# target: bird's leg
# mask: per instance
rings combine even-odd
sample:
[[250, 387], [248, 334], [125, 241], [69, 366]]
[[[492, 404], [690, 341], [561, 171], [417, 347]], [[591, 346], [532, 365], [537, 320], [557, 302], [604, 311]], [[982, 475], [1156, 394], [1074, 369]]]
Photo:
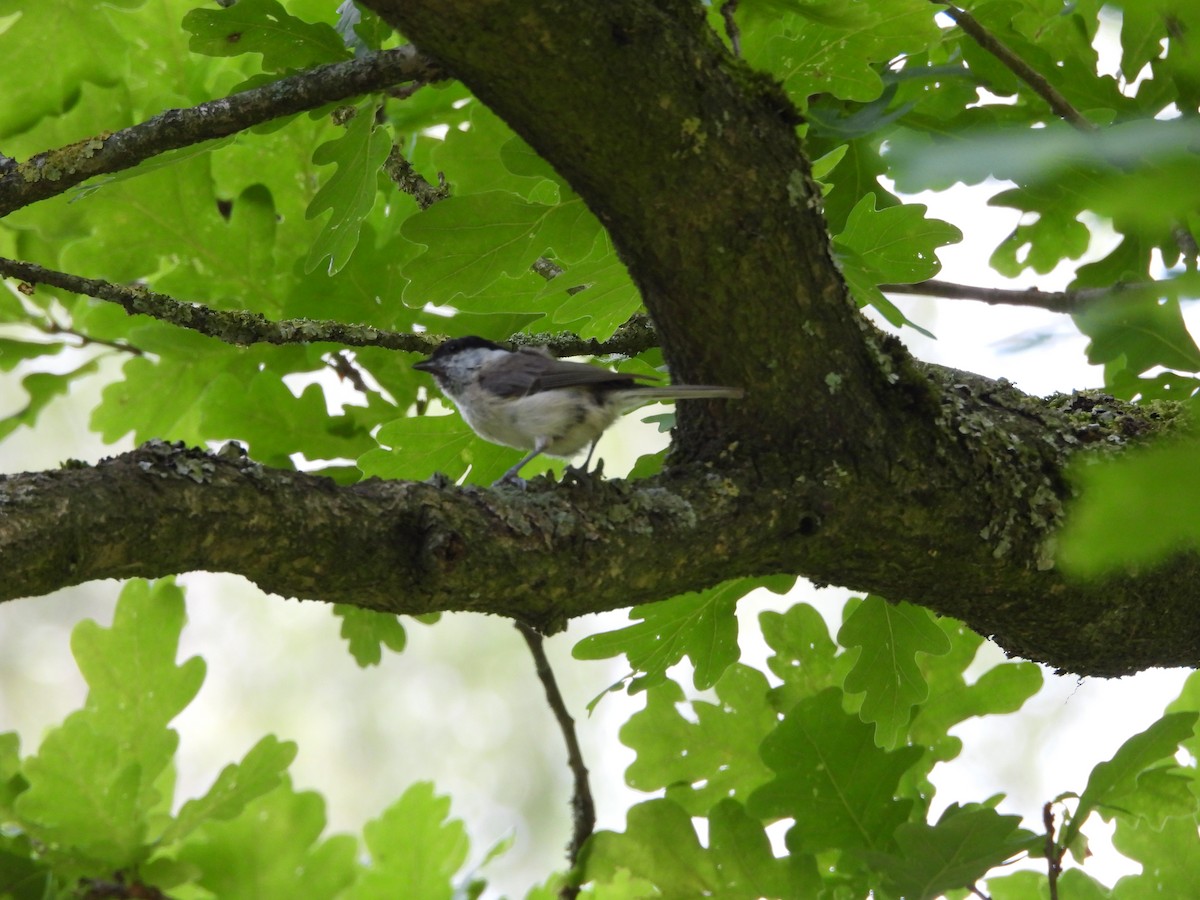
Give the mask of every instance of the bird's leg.
[[579, 468], [580, 472], [584, 473], [588, 472], [589, 464], [599, 440], [599, 435], [595, 440], [594, 439], [589, 447], [587, 455], [583, 463]]
[[543, 452], [550, 441], [546, 437], [539, 437], [536, 442], [533, 450], [508, 470], [491, 485], [495, 487], [504, 484], [510, 484], [525, 489], [526, 481], [519, 477], [518, 473], [524, 466]]
[[563, 484], [570, 482], [582, 485], [588, 484], [592, 481], [601, 477], [603, 468], [603, 459], [599, 462], [594, 473], [589, 477], [588, 470], [589, 464], [599, 440], [598, 436], [589, 447], [587, 455], [582, 465], [578, 467], [569, 466], [564, 473]]

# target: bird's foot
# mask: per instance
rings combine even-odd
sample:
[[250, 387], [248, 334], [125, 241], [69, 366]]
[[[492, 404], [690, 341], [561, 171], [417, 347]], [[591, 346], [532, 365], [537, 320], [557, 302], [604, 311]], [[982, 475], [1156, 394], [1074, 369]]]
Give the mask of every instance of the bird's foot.
[[504, 486], [511, 486], [523, 491], [527, 489], [528, 483], [526, 479], [522, 478], [514, 471], [511, 470], [503, 475], [492, 484], [493, 488]]
[[586, 489], [593, 489], [603, 478], [603, 460], [601, 459], [593, 470], [589, 472], [586, 467], [579, 467], [569, 466], [564, 470], [561, 483], [565, 485], [574, 485]]

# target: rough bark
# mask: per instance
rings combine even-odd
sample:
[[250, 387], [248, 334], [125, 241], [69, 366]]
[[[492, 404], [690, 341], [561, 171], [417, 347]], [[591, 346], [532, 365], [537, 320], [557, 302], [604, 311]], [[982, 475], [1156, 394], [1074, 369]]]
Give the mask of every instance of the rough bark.
[[704, 22], [699, 4], [677, 0], [566, 4], [527, 0], [367, 0], [370, 5], [491, 106], [562, 173], [605, 223], [646, 300], [674, 372], [683, 380], [743, 385], [744, 402], [681, 407], [675, 464], [658, 479], [567, 487], [539, 483], [526, 493], [372, 481], [345, 489], [311, 476], [267, 470], [233, 453], [220, 457], [156, 444], [104, 463], [0, 480], [0, 599], [36, 594], [83, 580], [204, 569], [236, 572], [277, 593], [408, 613], [461, 608], [508, 615], [548, 629], [575, 615], [656, 600], [733, 577], [787, 572], [921, 604], [963, 620], [1013, 653], [1083, 674], [1119, 675], [1151, 666], [1194, 665], [1200, 656], [1197, 558], [1098, 584], [1071, 583], [1053, 565], [1054, 534], [1071, 491], [1065, 474], [1073, 456], [1171, 431], [1172, 420], [1097, 396], [1036, 400], [998, 382], [914, 363], [897, 339], [878, 335], [856, 314], [834, 261], [790, 105], [773, 84], [732, 57]]

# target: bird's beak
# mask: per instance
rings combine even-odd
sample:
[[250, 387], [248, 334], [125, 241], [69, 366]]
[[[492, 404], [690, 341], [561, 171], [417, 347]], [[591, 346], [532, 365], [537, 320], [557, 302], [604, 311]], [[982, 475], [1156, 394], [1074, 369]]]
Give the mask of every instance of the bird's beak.
[[435, 367], [430, 359], [425, 359], [413, 364], [412, 368], [420, 371], [435, 372]]

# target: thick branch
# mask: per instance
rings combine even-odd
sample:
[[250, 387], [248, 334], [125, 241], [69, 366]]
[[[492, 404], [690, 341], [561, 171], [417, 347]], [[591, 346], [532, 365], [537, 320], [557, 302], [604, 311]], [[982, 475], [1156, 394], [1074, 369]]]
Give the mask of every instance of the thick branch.
[[162, 153], [234, 134], [257, 124], [409, 81], [433, 81], [443, 76], [430, 61], [408, 45], [349, 61], [327, 65], [262, 86], [186, 109], [169, 109], [140, 124], [109, 134], [104, 134], [39, 154], [7, 170], [0, 178], [0, 216], [63, 192], [95, 176], [123, 171]]
[[[215, 455], [158, 442], [96, 465], [0, 478], [0, 600], [47, 593], [65, 586], [99, 578], [151, 577], [194, 570], [236, 572], [274, 593], [410, 614], [463, 609], [509, 616], [543, 630], [555, 630], [569, 617], [645, 603], [740, 576], [799, 571], [898, 599], [913, 598], [965, 622], [1012, 652], [1083, 674], [1120, 675], [1149, 666], [1193, 665], [1200, 656], [1200, 618], [1196, 617], [1200, 563], [1194, 555], [1140, 577], [1087, 585], [1066, 581], [1051, 567], [1038, 568], [1037, 548], [1025, 546], [1030, 518], [1051, 514], [1053, 501], [1020, 485], [1035, 476], [1018, 452], [996, 460], [992, 489], [1019, 493], [1011, 522], [992, 522], [985, 541], [969, 495], [961, 508], [920, 510], [921, 485], [910, 485], [899, 460], [893, 497], [852, 480], [768, 484], [750, 469], [693, 467], [642, 482], [597, 482], [584, 491], [536, 479], [527, 493], [372, 480], [347, 488], [321, 477], [264, 468], [231, 449]], [[1029, 411], [1008, 410], [1016, 395], [1009, 388], [954, 381], [964, 398], [993, 397], [986, 418], [1007, 428], [1027, 430]], [[1105, 407], [1097, 423], [1061, 438], [1112, 440], [1114, 415], [1152, 429], [1153, 420]], [[937, 545], [921, 516], [944, 521]]]
[[677, 377], [745, 386], [745, 402], [681, 407], [678, 463], [660, 477], [635, 484], [605, 482], [583, 491], [536, 481], [528, 493], [372, 481], [343, 489], [321, 479], [157, 445], [90, 468], [12, 477], [0, 483], [0, 597], [21, 596], [88, 579], [210, 569], [242, 573], [270, 591], [399, 612], [465, 609], [507, 615], [545, 629], [576, 615], [652, 601], [734, 577], [785, 572], [916, 602], [961, 619], [1011, 652], [1080, 673], [1121, 674], [1154, 665], [1190, 665], [1200, 658], [1200, 565], [1192, 555], [1152, 572], [1091, 586], [1070, 583], [1054, 569], [1053, 542], [1070, 491], [1064, 473], [1080, 447], [1114, 448], [1164, 432], [1168, 422], [1103, 397], [1036, 401], [999, 382], [915, 365], [897, 341], [869, 330], [847, 299], [786, 97], [729, 55], [692, 0], [565, 5], [542, 0], [368, 0], [486, 100], [562, 172], [605, 223], [647, 302]]

